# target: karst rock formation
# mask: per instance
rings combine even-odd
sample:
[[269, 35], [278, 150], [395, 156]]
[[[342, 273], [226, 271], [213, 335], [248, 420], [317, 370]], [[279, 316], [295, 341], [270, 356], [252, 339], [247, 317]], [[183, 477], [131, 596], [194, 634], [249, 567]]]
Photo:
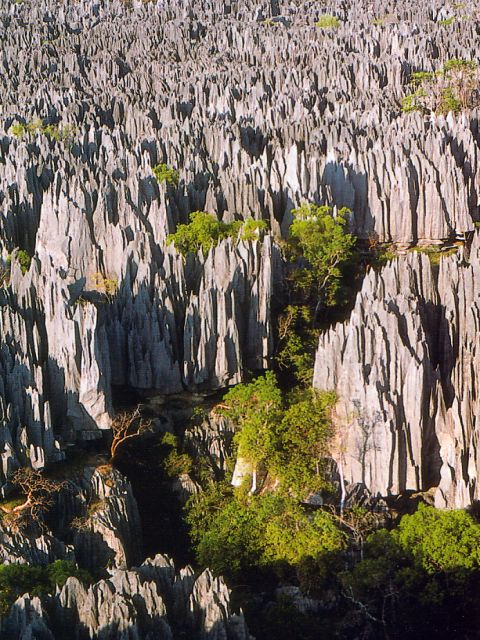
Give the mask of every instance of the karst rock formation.
[[[282, 249], [295, 206], [307, 201], [352, 209], [351, 229], [360, 239], [392, 244], [404, 254], [366, 274], [349, 317], [320, 335], [313, 385], [337, 392], [335, 462], [346, 483], [363, 484], [375, 497], [429, 491], [437, 507], [465, 507], [480, 498], [480, 384], [480, 231], [479, 110], [444, 116], [401, 113], [400, 103], [412, 72], [438, 70], [448, 58], [476, 59], [480, 44], [475, 2], [462, 3], [465, 18], [444, 26], [452, 10], [442, 1], [334, 0], [326, 4], [285, 0], [2, 0], [0, 8], [0, 277], [0, 486], [7, 493], [11, 474], [22, 464], [38, 469], [63, 460], [67, 446], [101, 439], [112, 423], [114, 388], [149, 394], [211, 393], [243, 380], [246, 372], [267, 369], [275, 350], [275, 317], [284, 296], [285, 262]], [[79, 637], [173, 638], [165, 612], [172, 608], [187, 629], [202, 629], [202, 639], [248, 638], [242, 618], [230, 620], [227, 587], [208, 573], [196, 578], [187, 570], [178, 577], [168, 560], [160, 558], [129, 570], [139, 560], [136, 505], [126, 479], [116, 478], [110, 491], [97, 473], [77, 483], [78, 494], [103, 501], [100, 516], [84, 525], [95, 537], [78, 530], [72, 547], [46, 532], [33, 541], [4, 531], [1, 552], [4, 561], [38, 561], [72, 556], [99, 559], [104, 543], [114, 551], [114, 575], [86, 590], [72, 578], [47, 604], [27, 595], [17, 602], [6, 623], [14, 637], [46, 639], [68, 624], [78, 627]], [[223, 240], [209, 251], [183, 257], [166, 238], [196, 210], [209, 212], [226, 222], [251, 217], [269, 222], [269, 232], [260, 240]], [[210, 452], [214, 466], [224, 468], [224, 444], [218, 433], [229, 426], [212, 424], [189, 435], [192, 450]], [[460, 249], [435, 264], [411, 247], [456, 243]], [[155, 179], [152, 169], [162, 163], [179, 171], [178, 185]], [[341, 19], [338, 29], [320, 29], [314, 24], [326, 10]], [[62, 496], [62, 514], [72, 510], [71, 498]], [[132, 625], [123, 628], [128, 610]]]

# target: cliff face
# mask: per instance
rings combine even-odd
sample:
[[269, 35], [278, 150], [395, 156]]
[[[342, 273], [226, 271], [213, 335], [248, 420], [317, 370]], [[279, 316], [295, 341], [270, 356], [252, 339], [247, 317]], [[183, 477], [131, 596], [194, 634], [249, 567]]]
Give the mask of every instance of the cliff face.
[[[397, 108], [409, 70], [427, 69], [449, 57], [472, 57], [478, 40], [474, 20], [455, 23], [449, 32], [441, 27], [441, 3], [419, 5], [354, 2], [337, 7], [342, 23], [337, 30], [316, 29], [317, 9], [306, 5], [204, 2], [167, 4], [108, 1], [18, 3], [8, 0], [0, 8], [0, 26], [3, 48], [0, 111], [0, 250], [4, 260], [13, 252], [10, 286], [1, 293], [0, 319], [4, 341], [1, 352], [2, 476], [29, 459], [37, 468], [62, 457], [62, 441], [94, 438], [111, 423], [111, 384], [166, 393], [197, 389], [210, 390], [240, 381], [243, 370], [263, 368], [272, 352], [270, 302], [283, 273], [277, 247], [268, 236], [263, 243], [222, 243], [208, 254], [186, 262], [164, 240], [191, 211], [201, 208], [227, 220], [249, 216], [268, 219], [275, 234], [288, 228], [291, 207], [307, 199], [353, 208], [355, 233], [401, 243], [442, 240], [469, 232], [478, 218], [478, 121], [476, 112], [456, 118], [405, 116]], [[156, 182], [151, 168], [162, 161], [180, 171], [179, 187]], [[28, 272], [23, 276], [15, 256], [16, 246], [33, 256]], [[380, 27], [373, 19], [390, 13], [396, 15]]]
[[47, 640], [67, 637], [77, 640], [84, 638], [114, 640], [125, 639], [168, 640], [186, 635], [204, 640], [251, 640], [242, 614], [233, 614], [231, 610], [229, 592], [222, 578], [214, 578], [208, 570], [196, 577], [190, 566], [177, 572], [171, 560], [164, 556], [158, 556], [128, 571], [115, 570], [109, 579], [98, 582], [86, 589], [76, 578], [69, 578], [63, 588], [44, 603], [37, 597], [31, 597], [27, 594], [17, 600], [3, 626], [4, 632], [12, 639], [30, 638], [34, 640]]
[[469, 253], [462, 250], [458, 255], [442, 258], [435, 278], [427, 256], [414, 253], [396, 259], [378, 273], [371, 271], [366, 277], [350, 318], [345, 324], [335, 326], [320, 338], [316, 359], [314, 384], [317, 388], [336, 389], [339, 396], [336, 418], [338, 433], [335, 456], [348, 481], [364, 483], [372, 492], [387, 495], [408, 491], [426, 491], [432, 488], [437, 506], [464, 507], [478, 499], [478, 385], [476, 371], [478, 356], [479, 297], [478, 282], [480, 239], [476, 233]]

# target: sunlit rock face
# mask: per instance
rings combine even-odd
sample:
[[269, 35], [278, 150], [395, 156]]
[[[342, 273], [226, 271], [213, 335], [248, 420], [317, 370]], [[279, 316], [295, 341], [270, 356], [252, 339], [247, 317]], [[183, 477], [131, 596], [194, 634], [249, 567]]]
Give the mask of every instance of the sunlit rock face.
[[[456, 117], [404, 115], [399, 107], [411, 71], [436, 68], [449, 58], [474, 58], [479, 44], [474, 20], [456, 21], [446, 30], [440, 23], [446, 16], [442, 3], [349, 1], [334, 8], [341, 22], [338, 30], [314, 27], [321, 11], [317, 5], [251, 1], [133, 2], [99, 0], [18, 2], [5, 0], [0, 8], [2, 48], [0, 107], [0, 252], [4, 262], [11, 253], [10, 285], [0, 292], [0, 448], [2, 485], [16, 466], [28, 463], [37, 468], [62, 458], [64, 443], [97, 439], [111, 425], [113, 385], [166, 394], [185, 390], [207, 392], [239, 382], [246, 371], [266, 368], [273, 353], [272, 304], [281, 293], [283, 272], [278, 239], [288, 231], [292, 208], [307, 200], [353, 209], [352, 228], [360, 237], [405, 245], [466, 237], [479, 219], [478, 114], [475, 110]], [[377, 374], [389, 390], [372, 393], [379, 363], [353, 377], [355, 401], [367, 406], [390, 467], [374, 446], [353, 474], [382, 492], [439, 483], [439, 501], [467, 503], [475, 493], [475, 453], [457, 469], [459, 451], [473, 450], [476, 394], [461, 384], [467, 367], [457, 344], [469, 349], [475, 338], [463, 324], [460, 299], [449, 297], [447, 282], [463, 291], [468, 268], [452, 261], [449, 274], [442, 265], [438, 284], [425, 283], [425, 303], [402, 299], [398, 312], [381, 310], [404, 271], [418, 274], [420, 266], [388, 267], [383, 275], [367, 278], [362, 295], [373, 295], [379, 318], [376, 327], [372, 316], [364, 330], [387, 369]], [[262, 240], [237, 243], [227, 239], [208, 252], [184, 259], [166, 239], [195, 210], [209, 211], [224, 221], [252, 217], [269, 221], [271, 233]], [[433, 349], [430, 305], [451, 304], [452, 323], [441, 330], [454, 351], [442, 361]], [[156, 182], [151, 169], [162, 162], [179, 171], [179, 185]], [[358, 324], [368, 302], [360, 300], [348, 327]], [[338, 347], [347, 326], [322, 339]], [[18, 248], [33, 258], [23, 274]], [[412, 407], [411, 394], [425, 399]], [[468, 297], [468, 315], [476, 306]], [[427, 277], [427, 265], [417, 278]]]
[[8, 637], [41, 640], [67, 637], [77, 640], [85, 638], [100, 639], [134, 638], [140, 640], [170, 640], [183, 634], [211, 640], [229, 637], [233, 640], [251, 640], [242, 613], [232, 614], [229, 591], [222, 578], [214, 578], [208, 569], [197, 576], [189, 566], [177, 572], [172, 561], [166, 556], [158, 555], [131, 570], [115, 570], [109, 579], [99, 581], [88, 588], [84, 587], [76, 578], [70, 577], [62, 589], [51, 598], [47, 607], [38, 597], [22, 596], [14, 604], [9, 615], [3, 622], [2, 626]]
[[407, 257], [399, 257], [378, 273], [371, 271], [366, 277], [349, 320], [332, 328], [320, 338], [316, 359], [314, 386], [321, 389], [336, 389], [339, 399], [336, 410], [337, 438], [335, 456], [348, 481], [364, 483], [373, 493], [384, 496], [409, 491], [432, 490], [437, 506], [466, 507], [479, 497], [478, 471], [479, 398], [477, 372], [479, 353], [480, 292], [479, 287], [480, 238], [477, 234], [469, 251], [441, 259], [437, 276], [433, 277], [428, 257], [413, 253]]

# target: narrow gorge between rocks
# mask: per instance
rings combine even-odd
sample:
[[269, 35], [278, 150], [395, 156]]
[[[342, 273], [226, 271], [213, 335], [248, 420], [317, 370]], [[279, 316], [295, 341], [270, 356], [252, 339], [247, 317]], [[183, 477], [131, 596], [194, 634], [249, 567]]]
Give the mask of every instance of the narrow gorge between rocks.
[[321, 0], [1, 0], [0, 19], [0, 640], [443, 640], [480, 638], [480, 66], [480, 9], [474, 0]]

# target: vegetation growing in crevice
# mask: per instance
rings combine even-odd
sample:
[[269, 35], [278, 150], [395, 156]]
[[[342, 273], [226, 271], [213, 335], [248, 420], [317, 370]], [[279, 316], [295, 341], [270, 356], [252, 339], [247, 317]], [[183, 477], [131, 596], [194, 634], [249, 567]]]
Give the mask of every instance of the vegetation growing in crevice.
[[244, 221], [238, 220], [229, 223], [218, 220], [215, 215], [200, 211], [195, 211], [189, 215], [190, 222], [186, 224], [180, 224], [174, 233], [168, 235], [167, 244], [174, 244], [176, 249], [185, 256], [190, 253], [195, 253], [200, 250], [206, 255], [212, 246], [216, 246], [221, 240], [232, 238], [236, 240], [251, 241], [262, 237], [267, 228], [267, 223], [262, 220], [254, 220], [250, 218]]
[[429, 72], [421, 71], [412, 73], [410, 83], [414, 90], [402, 99], [402, 111], [406, 113], [417, 111], [426, 115], [433, 113], [445, 115], [450, 112], [456, 113], [476, 107], [480, 104], [480, 77], [477, 63], [473, 60], [451, 59], [444, 64], [443, 68], [436, 72]]
[[433, 267], [437, 267], [440, 263], [441, 259], [455, 255], [458, 251], [458, 246], [448, 247], [450, 248], [445, 248], [441, 246], [431, 245], [418, 245], [410, 250], [427, 255]]
[[273, 372], [269, 372], [250, 383], [237, 385], [224, 396], [219, 410], [238, 426], [238, 431], [235, 437], [239, 456], [251, 463], [254, 470], [258, 465], [262, 464], [272, 479], [284, 492], [293, 492], [297, 497], [328, 488], [324, 466], [324, 460], [328, 452], [328, 443], [333, 433], [329, 413], [335, 400], [334, 393], [318, 393], [311, 389], [303, 389], [284, 397]]
[[69, 124], [62, 126], [58, 124], [45, 123], [42, 119], [35, 119], [25, 123], [17, 123], [12, 125], [9, 130], [9, 133], [20, 140], [26, 136], [33, 136], [37, 134], [43, 135], [52, 140], [59, 142], [68, 143], [72, 141], [76, 131], [75, 127]]
[[316, 27], [322, 29], [337, 29], [340, 27], [341, 23], [337, 17], [330, 14], [325, 14], [320, 16], [318, 20], [315, 24]]
[[100, 272], [95, 272], [89, 276], [88, 286], [91, 290], [96, 291], [104, 295], [108, 301], [112, 301], [118, 291], [118, 278], [114, 275], [108, 274], [106, 275]]
[[[313, 359], [319, 332], [329, 314], [337, 314], [344, 303], [345, 281], [350, 269], [378, 268], [397, 255], [391, 247], [370, 239], [363, 254], [348, 230], [349, 210], [341, 210], [335, 217], [331, 208], [307, 204], [295, 211], [289, 240], [282, 246], [287, 260], [286, 304], [277, 317], [278, 348], [273, 370], [230, 389], [216, 405], [215, 412], [228, 418], [235, 428], [233, 455], [249, 463], [243, 466], [244, 481], [241, 486], [230, 486], [228, 472], [223, 482], [206, 481], [200, 494], [190, 497], [185, 516], [198, 563], [226, 576], [231, 585], [244, 585], [237, 590], [252, 632], [260, 640], [272, 637], [272, 610], [282, 621], [279, 637], [296, 637], [309, 638], [326, 637], [408, 637], [435, 627], [438, 637], [445, 638], [456, 628], [451, 619], [444, 614], [453, 603], [465, 613], [479, 590], [470, 586], [480, 577], [477, 549], [480, 526], [465, 512], [440, 512], [422, 504], [414, 515], [405, 517], [393, 529], [387, 514], [353, 504], [339, 506], [328, 461], [329, 447], [334, 431], [330, 413], [336, 399], [333, 393], [315, 393], [311, 388]], [[317, 614], [299, 611], [293, 599], [275, 594], [275, 588], [285, 583], [299, 587], [300, 594], [319, 599], [321, 612]], [[468, 585], [474, 595], [467, 605], [456, 598]], [[442, 622], [442, 629], [433, 626], [437, 612]], [[466, 621], [465, 629], [476, 628]]]
[[56, 587], [62, 587], [69, 577], [75, 577], [85, 585], [92, 583], [94, 578], [85, 570], [79, 569], [73, 561], [59, 560], [45, 566], [34, 566], [26, 564], [0, 564], [0, 615], [5, 616], [17, 598], [26, 593], [32, 596], [38, 596], [55, 593]]
[[177, 187], [179, 180], [179, 171], [167, 165], [168, 164], [161, 163], [152, 168], [152, 172], [158, 183], [164, 183], [170, 186]]
[[10, 279], [12, 260], [15, 255], [23, 275], [29, 270], [31, 263], [32, 259], [28, 252], [23, 249], [17, 249], [8, 255], [6, 259], [5, 265], [2, 269], [1, 274], [2, 284], [8, 285]]

